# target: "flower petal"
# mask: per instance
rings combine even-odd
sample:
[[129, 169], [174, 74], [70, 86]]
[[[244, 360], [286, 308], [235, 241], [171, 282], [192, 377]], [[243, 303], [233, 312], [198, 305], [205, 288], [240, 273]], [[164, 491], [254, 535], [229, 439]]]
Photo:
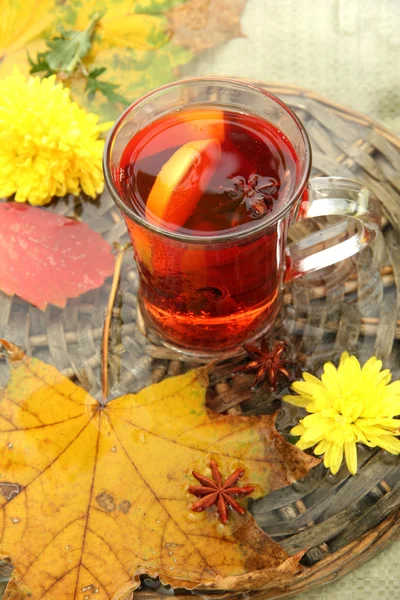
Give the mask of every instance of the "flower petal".
[[377, 445], [379, 446], [388, 452], [396, 455], [400, 453], [400, 440], [397, 438], [390, 435], [385, 436], [380, 436], [377, 441]]
[[332, 473], [335, 474], [338, 472], [341, 466], [343, 459], [343, 446], [340, 446], [336, 444], [332, 444], [332, 448], [330, 456], [330, 468]]
[[338, 376], [338, 372], [335, 366], [330, 361], [324, 365], [324, 371], [321, 377], [321, 380], [326, 388], [332, 393], [336, 396], [340, 396], [341, 392]]
[[326, 451], [329, 444], [329, 442], [328, 441], [324, 439], [318, 444], [314, 450], [314, 454], [319, 455], [323, 454]]
[[400, 396], [400, 381], [398, 380], [391, 383], [386, 386], [385, 393], [388, 394], [398, 396]]
[[76, 195], [83, 189], [88, 195], [94, 197], [103, 190], [103, 178], [101, 164], [104, 142], [99, 136], [102, 128], [96, 115], [87, 113], [70, 99], [69, 90], [56, 81], [55, 76], [41, 79], [37, 77], [26, 78], [19, 73], [18, 69], [14, 69], [13, 74], [0, 81], [0, 196], [8, 197], [14, 194], [16, 202], [29, 202], [34, 205], [42, 205], [48, 203], [54, 195], [63, 196], [69, 193]]
[[323, 385], [319, 379], [313, 375], [307, 372], [304, 372], [302, 376], [303, 376], [304, 381], [307, 383], [311, 383], [315, 385], [323, 386]]
[[305, 449], [313, 447], [316, 455], [324, 455], [324, 465], [334, 473], [338, 471], [345, 455], [349, 471], [354, 475], [357, 471], [357, 443], [359, 442], [371, 447], [379, 446], [394, 454], [400, 453], [400, 425], [400, 401], [400, 381], [391, 382], [391, 372], [387, 369], [382, 371], [382, 362], [375, 356], [370, 358], [362, 367], [356, 357], [343, 352], [338, 369], [330, 362], [326, 363], [320, 380], [309, 373], [303, 374], [303, 381], [294, 382], [292, 389], [298, 394], [283, 397], [285, 401], [306, 409], [309, 414], [301, 420], [299, 426], [292, 428], [292, 434], [301, 436], [296, 446]]
[[307, 408], [311, 401], [309, 397], [303, 396], [290, 395], [286, 395], [281, 399], [286, 402], [292, 405], [303, 408]]
[[294, 436], [302, 436], [304, 432], [305, 434], [306, 428], [301, 423], [291, 429], [290, 433]]
[[309, 396], [311, 400], [313, 398], [315, 393], [318, 392], [318, 388], [320, 388], [320, 385], [317, 385], [310, 382], [302, 381], [297, 381], [292, 384], [292, 389], [298, 394], [304, 395], [305, 396]]
[[355, 442], [345, 442], [344, 446], [346, 462], [348, 468], [350, 473], [354, 475], [357, 473], [357, 448]]

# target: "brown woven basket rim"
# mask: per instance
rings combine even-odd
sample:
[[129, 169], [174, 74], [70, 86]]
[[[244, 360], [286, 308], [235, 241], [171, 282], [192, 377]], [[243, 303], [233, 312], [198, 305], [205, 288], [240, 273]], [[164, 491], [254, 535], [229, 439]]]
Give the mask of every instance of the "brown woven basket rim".
[[[400, 506], [396, 505], [393, 510], [376, 525], [350, 543], [330, 554], [299, 572], [285, 588], [265, 590], [255, 590], [249, 594], [249, 598], [256, 600], [276, 599], [292, 597], [300, 593], [332, 581], [361, 565], [400, 537]], [[241, 79], [269, 89], [272, 93], [293, 96], [301, 106], [301, 98], [309, 99], [323, 105], [337, 115], [346, 120], [368, 128], [369, 132], [374, 131], [394, 146], [400, 153], [400, 138], [395, 134], [373, 119], [330, 100], [308, 89], [295, 85], [288, 85], [276, 82], [261, 81], [260, 79], [236, 78]], [[138, 598], [153, 600], [159, 595], [147, 589], [134, 594]], [[220, 596], [224, 599], [239, 597], [240, 592], [231, 594], [225, 593]], [[72, 367], [68, 367], [69, 377], [76, 372]], [[188, 591], [188, 595], [182, 595], [183, 600], [193, 598]], [[16, 311], [14, 320], [11, 324], [14, 328], [18, 315]], [[97, 364], [97, 356], [96, 362], [92, 364], [88, 358], [89, 367]], [[67, 342], [65, 340], [65, 350], [68, 354]], [[312, 113], [312, 101], [309, 108]], [[8, 314], [12, 314], [11, 307]]]
[[[330, 582], [360, 566], [396, 540], [400, 538], [400, 506], [386, 517], [376, 526], [365, 533], [361, 537], [303, 570], [294, 577], [293, 581], [283, 589], [273, 589], [259, 594], [255, 592], [255, 598], [259, 598], [274, 600], [296, 596], [300, 593]], [[333, 101], [307, 88], [297, 85], [287, 85], [282, 83], [251, 78], [233, 77], [236, 79], [246, 81], [267, 89], [276, 94], [288, 95], [296, 93], [297, 97], [305, 97], [324, 105], [343, 118], [374, 130], [400, 150], [400, 137], [372, 118]]]
[[[342, 117], [352, 120], [360, 124], [369, 126], [376, 130], [397, 147], [400, 148], [400, 136], [398, 136], [378, 121], [340, 103], [335, 102], [327, 98], [323, 95], [315, 92], [308, 88], [298, 85], [283, 84], [275, 81], [265, 81], [258, 79], [231, 76], [233, 79], [245, 81], [267, 88], [273, 88], [271, 91], [276, 94], [289, 94], [296, 92], [300, 95], [314, 100], [325, 105], [335, 111], [340, 113]], [[203, 76], [215, 77], [215, 75], [204, 74]]]
[[400, 538], [400, 507], [395, 512], [389, 515], [374, 528], [364, 534], [357, 540], [344, 547], [296, 575], [290, 585], [286, 589], [273, 591], [268, 595], [263, 597], [272, 600], [277, 600], [281, 598], [288, 598], [309, 590], [331, 582], [361, 566], [371, 558]]

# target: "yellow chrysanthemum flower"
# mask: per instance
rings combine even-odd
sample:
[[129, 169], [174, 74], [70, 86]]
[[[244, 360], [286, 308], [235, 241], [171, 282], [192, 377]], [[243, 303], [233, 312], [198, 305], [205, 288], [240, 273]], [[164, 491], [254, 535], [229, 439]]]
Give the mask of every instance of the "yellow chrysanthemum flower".
[[285, 402], [304, 408], [311, 414], [300, 420], [300, 424], [291, 430], [292, 435], [301, 436], [296, 445], [303, 450], [316, 446], [313, 452], [317, 455], [324, 455], [324, 464], [335, 474], [340, 468], [344, 454], [349, 471], [354, 475], [357, 471], [357, 454], [356, 443], [360, 442], [370, 447], [380, 447], [394, 454], [400, 454], [400, 441], [396, 436], [400, 435], [400, 420], [393, 417], [400, 416], [400, 380], [390, 383], [392, 376], [390, 370], [381, 370], [382, 362], [375, 357], [371, 357], [362, 368], [357, 358], [344, 352], [341, 357], [338, 369], [331, 362], [324, 364], [324, 371], [320, 379], [308, 373], [303, 374], [304, 381], [295, 382], [292, 386], [297, 395], [288, 395], [284, 397]]
[[68, 193], [76, 195], [82, 190], [92, 198], [103, 190], [103, 178], [101, 160], [104, 143], [99, 137], [100, 132], [107, 128], [110, 124], [99, 125], [97, 116], [86, 112], [70, 99], [69, 90], [56, 83], [54, 75], [48, 78], [31, 77], [25, 78], [15, 67], [13, 74], [0, 81], [0, 197], [8, 197], [14, 194], [17, 202], [29, 202], [34, 205], [42, 205], [48, 203], [53, 196], [63, 196]]

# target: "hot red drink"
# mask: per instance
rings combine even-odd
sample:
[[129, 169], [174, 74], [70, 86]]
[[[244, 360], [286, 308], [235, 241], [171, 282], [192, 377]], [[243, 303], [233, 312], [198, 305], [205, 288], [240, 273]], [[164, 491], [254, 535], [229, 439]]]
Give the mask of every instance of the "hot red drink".
[[[287, 222], [273, 218], [291, 198], [297, 184], [298, 160], [290, 141], [274, 126], [258, 117], [243, 113], [199, 107], [177, 111], [160, 118], [140, 131], [130, 139], [121, 157], [119, 177], [119, 192], [126, 204], [149, 223], [159, 228], [164, 234], [145, 229], [126, 217], [141, 277], [141, 302], [146, 317], [160, 334], [172, 344], [199, 351], [211, 351], [228, 349], [250, 338], [270, 323], [279, 307], [278, 299], [282, 279]], [[254, 226], [263, 221], [267, 224], [263, 230]], [[213, 236], [219, 237], [214, 244]]]

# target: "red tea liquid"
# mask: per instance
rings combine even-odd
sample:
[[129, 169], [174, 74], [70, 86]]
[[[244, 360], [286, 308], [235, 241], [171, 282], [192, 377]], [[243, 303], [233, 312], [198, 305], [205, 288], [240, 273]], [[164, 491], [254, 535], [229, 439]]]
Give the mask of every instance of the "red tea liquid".
[[[291, 143], [272, 125], [253, 115], [201, 108], [178, 111], [156, 120], [132, 138], [123, 153], [120, 165], [120, 192], [124, 200], [135, 212], [166, 230], [174, 232], [175, 240], [151, 231], [126, 218], [135, 252], [141, 281], [140, 301], [145, 318], [170, 344], [203, 353], [229, 350], [257, 335], [272, 323], [278, 310], [284, 259], [287, 219], [267, 225], [290, 199], [297, 182], [298, 161]], [[220, 155], [205, 176], [201, 155], [179, 182], [178, 203], [190, 202], [191, 212], [183, 222], [178, 224], [154, 218], [145, 207], [160, 171], [179, 149], [190, 141], [219, 140]], [[197, 237], [195, 242], [179, 241], [181, 232]], [[252, 229], [262, 220], [267, 224], [262, 231], [252, 234]], [[220, 240], [218, 236], [232, 234], [231, 239]], [[163, 168], [163, 176], [174, 178], [172, 174]], [[202, 240], [214, 234], [216, 241]], [[197, 193], [194, 206], [190, 193]]]

